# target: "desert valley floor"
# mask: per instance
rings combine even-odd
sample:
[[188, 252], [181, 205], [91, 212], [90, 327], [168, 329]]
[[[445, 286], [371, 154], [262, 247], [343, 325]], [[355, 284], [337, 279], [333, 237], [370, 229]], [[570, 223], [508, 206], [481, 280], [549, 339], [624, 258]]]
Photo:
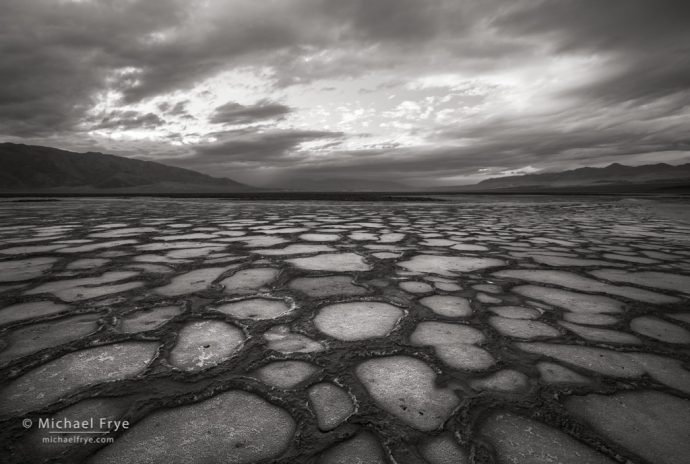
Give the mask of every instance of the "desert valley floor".
[[[204, 199], [62, 199], [50, 202], [0, 201], [0, 454], [2, 462], [177, 463], [569, 463], [687, 464], [690, 454], [690, 227], [652, 202], [601, 198], [495, 198], [487, 200], [412, 202], [245, 202]], [[37, 426], [42, 419], [85, 421], [97, 417], [94, 427], [63, 429]], [[72, 436], [114, 437], [113, 443], [57, 443], [56, 438]], [[99, 425], [99, 419], [130, 422], [128, 429]]]

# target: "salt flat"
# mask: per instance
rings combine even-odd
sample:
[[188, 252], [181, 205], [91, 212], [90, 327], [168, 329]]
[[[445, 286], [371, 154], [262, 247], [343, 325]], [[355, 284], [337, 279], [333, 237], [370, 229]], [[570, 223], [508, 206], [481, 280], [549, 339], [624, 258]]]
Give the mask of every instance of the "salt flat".
[[[464, 199], [446, 197], [428, 203], [364, 202], [252, 202], [188, 199], [66, 199], [45, 203], [0, 202], [0, 452], [3, 462], [77, 462], [482, 463], [685, 463], [690, 434], [690, 225], [651, 212], [649, 205], [610, 198]], [[22, 427], [22, 419], [100, 417], [131, 422], [129, 430], [105, 430], [113, 444], [37, 444], [47, 432]]]

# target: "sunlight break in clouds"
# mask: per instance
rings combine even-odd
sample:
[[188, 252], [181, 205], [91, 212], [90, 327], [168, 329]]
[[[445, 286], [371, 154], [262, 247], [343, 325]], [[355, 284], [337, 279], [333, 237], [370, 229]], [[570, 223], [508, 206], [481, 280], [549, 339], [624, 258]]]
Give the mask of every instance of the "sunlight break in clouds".
[[254, 184], [278, 187], [300, 184], [310, 178], [366, 179], [420, 188], [474, 182], [487, 177], [618, 163], [687, 162], [690, 91], [688, 87], [688, 9], [673, 1], [615, 0], [610, 2], [537, 0], [475, 2], [451, 0], [287, 0], [273, 3], [244, 0], [183, 1], [179, 0], [83, 1], [11, 0], [0, 6], [1, 53], [0, 134], [8, 141], [49, 145], [79, 151], [94, 150], [181, 166]]

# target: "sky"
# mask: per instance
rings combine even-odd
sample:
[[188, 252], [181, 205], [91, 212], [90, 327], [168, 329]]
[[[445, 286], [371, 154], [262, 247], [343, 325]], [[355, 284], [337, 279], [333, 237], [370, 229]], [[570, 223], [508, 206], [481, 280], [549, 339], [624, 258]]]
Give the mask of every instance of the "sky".
[[0, 5], [0, 141], [52, 146], [75, 151], [97, 151], [182, 167], [263, 187], [296, 187], [314, 184], [398, 186], [416, 188], [470, 184], [492, 177], [622, 163], [630, 165], [690, 162], [690, 1], [684, 0], [75, 0], [1, 0]]

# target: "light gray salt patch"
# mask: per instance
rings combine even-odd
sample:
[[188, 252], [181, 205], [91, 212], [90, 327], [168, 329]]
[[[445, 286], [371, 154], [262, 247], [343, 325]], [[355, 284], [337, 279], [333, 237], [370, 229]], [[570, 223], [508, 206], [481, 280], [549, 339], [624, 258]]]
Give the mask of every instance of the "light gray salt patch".
[[319, 428], [324, 431], [331, 430], [335, 428], [348, 418], [355, 410], [355, 406], [348, 392], [342, 388], [331, 383], [324, 382], [314, 385], [308, 389], [308, 393], [309, 403], [316, 415]]
[[370, 265], [366, 263], [362, 257], [355, 253], [348, 252], [344, 253], [336, 253], [322, 254], [310, 257], [296, 258], [285, 260], [289, 263], [301, 269], [321, 271], [337, 271], [341, 272], [356, 271], [367, 271], [371, 269]]
[[595, 327], [590, 327], [562, 321], [559, 324], [579, 336], [587, 340], [598, 342], [620, 344], [640, 344], [641, 340], [637, 337], [628, 333], [618, 331], [609, 329], [603, 329]]
[[395, 243], [401, 241], [407, 236], [403, 233], [382, 233], [379, 238], [379, 242], [382, 243]]
[[522, 307], [518, 306], [495, 306], [488, 309], [495, 314], [504, 318], [517, 319], [535, 319], [540, 318], [541, 312], [533, 308]]
[[501, 299], [494, 297], [484, 293], [478, 293], [476, 296], [477, 301], [487, 304], [499, 304], [503, 301]]
[[587, 378], [565, 367], [558, 364], [547, 362], [539, 362], [536, 366], [543, 381], [550, 384], [586, 384], [590, 382]]
[[293, 279], [289, 284], [289, 288], [305, 293], [312, 298], [321, 298], [340, 295], [349, 296], [362, 295], [368, 293], [367, 289], [352, 284], [352, 278], [348, 276], [326, 276], [322, 277], [304, 277]]
[[328, 245], [308, 244], [291, 244], [283, 248], [275, 249], [262, 249], [254, 250], [256, 253], [268, 256], [294, 255], [295, 254], [306, 254], [335, 251], [335, 249]]
[[563, 316], [564, 320], [575, 323], [579, 324], [598, 325], [609, 325], [614, 324], [618, 322], [618, 318], [607, 314], [600, 314], [578, 313], [567, 312]]
[[215, 280], [222, 274], [232, 267], [212, 267], [194, 270], [178, 276], [174, 277], [169, 284], [153, 289], [157, 293], [166, 296], [174, 296], [186, 294], [204, 290]]
[[400, 257], [400, 253], [384, 252], [377, 252], [379, 253], [374, 253], [371, 255], [379, 259], [394, 259]]
[[[586, 292], [606, 293], [655, 304], [672, 303], [678, 301], [678, 298], [632, 287], [611, 285], [592, 279], [586, 278], [570, 272], [556, 270], [520, 269], [518, 270], [507, 270], [495, 272], [493, 276], [504, 278], [512, 278], [560, 286]], [[545, 293], [553, 292], [553, 289], [543, 289]]]
[[156, 329], [183, 312], [182, 308], [178, 306], [162, 306], [129, 314], [121, 319], [121, 330], [125, 333], [138, 333]]
[[469, 244], [461, 243], [463, 244], [458, 244], [451, 246], [451, 249], [461, 251], [489, 251], [488, 247], [481, 245]]
[[419, 447], [420, 452], [423, 458], [430, 464], [470, 464], [469, 454], [463, 448], [458, 445], [456, 441], [450, 433], [444, 433], [438, 436], [426, 439]]
[[572, 396], [567, 399], [565, 404], [570, 413], [619, 445], [656, 464], [679, 464], [687, 461], [690, 453], [690, 401], [656, 391], [635, 391], [618, 393], [608, 396], [593, 394], [580, 397]]
[[624, 264], [614, 263], [607, 261], [591, 259], [587, 259], [568, 257], [555, 256], [538, 254], [528, 254], [534, 261], [540, 264], [544, 264], [549, 266], [564, 267], [582, 267], [605, 266], [624, 266]]
[[291, 332], [287, 326], [280, 325], [272, 327], [271, 329], [264, 333], [263, 337], [266, 341], [269, 349], [285, 353], [306, 353], [323, 351], [324, 347], [321, 343], [301, 334]]
[[351, 341], [382, 337], [391, 332], [404, 313], [401, 309], [387, 303], [363, 301], [328, 305], [320, 309], [314, 320], [315, 327], [323, 333], [340, 340]]
[[169, 356], [170, 364], [180, 369], [191, 372], [203, 370], [226, 360], [240, 347], [245, 338], [241, 329], [221, 321], [211, 320], [206, 320], [187, 323], [178, 333], [175, 345]]
[[172, 258], [166, 256], [162, 256], [153, 254], [143, 254], [145, 255], [140, 255], [133, 258], [133, 261], [139, 262], [152, 263], [163, 263], [167, 264], [172, 263], [178, 263], [185, 262], [185, 260]]
[[119, 246], [136, 244], [139, 241], [131, 239], [125, 239], [127, 240], [122, 240], [103, 242], [92, 244], [73, 247], [63, 248], [56, 250], [60, 253], [79, 253], [88, 252], [105, 248], [114, 248]]
[[124, 227], [126, 227], [129, 225], [126, 223], [106, 223], [104, 224], [100, 224], [93, 227], [95, 229], [112, 229]]
[[608, 376], [622, 378], [634, 378], [639, 377], [647, 373], [656, 380], [668, 386], [690, 394], [690, 372], [684, 369], [680, 361], [673, 359], [651, 354], [618, 352], [605, 349], [573, 345], [561, 345], [541, 343], [517, 343], [518, 348], [531, 353], [541, 354]]
[[365, 232], [352, 232], [352, 233], [348, 235], [351, 240], [360, 241], [369, 241], [378, 240], [378, 236], [376, 234]]
[[436, 314], [447, 317], [466, 317], [471, 315], [472, 311], [469, 302], [466, 298], [456, 296], [436, 295], [435, 295], [419, 299], [419, 303], [429, 308]]
[[651, 258], [655, 259], [675, 261], [680, 259], [679, 255], [674, 255], [666, 253], [654, 251], [642, 251], [643, 254]]
[[89, 234], [89, 237], [100, 238], [115, 238], [134, 235], [139, 235], [144, 233], [153, 232], [158, 232], [158, 230], [152, 227], [139, 227], [135, 228], [124, 228], [111, 230], [107, 232], [98, 232]]
[[427, 283], [414, 281], [404, 281], [399, 284], [400, 288], [405, 291], [411, 293], [427, 293], [432, 291], [433, 287]]
[[529, 381], [526, 375], [518, 371], [510, 369], [504, 369], [481, 379], [472, 380], [469, 385], [476, 390], [489, 390], [503, 392], [513, 392], [526, 389], [529, 385]]
[[271, 363], [258, 369], [253, 375], [261, 381], [271, 386], [281, 389], [293, 389], [316, 373], [319, 369], [315, 366], [307, 362], [291, 360], [289, 361], [279, 361]]
[[423, 246], [438, 247], [445, 247], [457, 244], [458, 242], [453, 240], [445, 239], [434, 238], [429, 238], [419, 243]]
[[127, 342], [90, 348], [67, 354], [55, 360], [42, 365], [32, 370], [13, 381], [0, 391], [0, 415], [17, 415], [42, 408], [80, 389], [91, 385], [133, 377], [144, 371], [157, 353], [159, 343], [143, 342]]
[[192, 259], [194, 258], [205, 257], [215, 252], [221, 251], [225, 249], [225, 246], [212, 246], [208, 247], [203, 247], [184, 249], [178, 249], [170, 251], [165, 255], [172, 259]]
[[58, 259], [49, 257], [40, 257], [36, 258], [31, 258], [20, 260], [0, 261], [0, 282], [14, 282], [33, 279], [40, 277], [46, 270], [47, 272]]
[[543, 337], [556, 337], [560, 336], [560, 332], [555, 328], [545, 323], [531, 320], [505, 318], [498, 316], [493, 316], [489, 318], [489, 323], [500, 333], [505, 336], [524, 339], [531, 339]]
[[391, 356], [393, 357], [374, 358], [363, 362], [356, 367], [356, 374], [374, 401], [383, 409], [399, 418], [407, 424], [422, 431], [430, 431], [439, 428], [448, 418], [459, 403], [458, 397], [450, 389], [436, 387], [436, 373], [424, 362], [416, 358], [405, 356]]
[[262, 233], [267, 234], [291, 234], [305, 232], [309, 230], [307, 228], [293, 227], [287, 227], [285, 228], [280, 228], [263, 230]]
[[459, 285], [454, 283], [440, 282], [435, 282], [434, 285], [439, 290], [451, 292], [458, 291], [462, 290], [462, 287]]
[[502, 288], [498, 286], [493, 284], [476, 284], [478, 285], [473, 285], [472, 288], [480, 292], [493, 293], [498, 294], [502, 292]]
[[214, 239], [218, 237], [214, 234], [202, 233], [189, 233], [191, 234], [176, 235], [172, 235], [160, 236], [154, 237], [154, 240], [167, 241], [173, 241], [196, 240]]
[[197, 464], [220, 463], [246, 464], [276, 458], [288, 447], [296, 428], [295, 422], [287, 412], [256, 395], [242, 391], [228, 391], [201, 402], [155, 412], [134, 425], [131, 429], [93, 457], [92, 464], [147, 463], [174, 463]]
[[275, 280], [279, 273], [279, 269], [269, 268], [253, 268], [238, 271], [231, 276], [221, 281], [220, 284], [223, 285], [225, 293], [232, 294], [249, 294], [254, 293], [266, 286]]
[[[368, 244], [361, 247], [368, 250], [381, 251], [385, 251], [389, 252], [400, 253], [411, 248], [391, 245], [377, 244]], [[352, 246], [354, 245], [346, 245], [348, 246]]]
[[307, 234], [303, 234], [299, 236], [300, 239], [305, 241], [324, 242], [334, 242], [340, 240], [340, 236], [336, 234], [316, 233], [309, 233]]
[[651, 271], [631, 272], [615, 269], [603, 269], [589, 272], [593, 275], [598, 278], [618, 282], [623, 282], [637, 285], [681, 292], [690, 294], [690, 276], [677, 274]]
[[231, 302], [212, 308], [213, 311], [219, 312], [241, 319], [264, 320], [277, 318], [289, 313], [293, 308], [287, 304], [283, 300], [263, 298], [250, 298]]
[[336, 445], [329, 449], [322, 455], [318, 461], [319, 464], [385, 464], [388, 462], [385, 457], [385, 454], [379, 442], [374, 435], [368, 432], [362, 432], [354, 437]]
[[289, 242], [284, 238], [275, 236], [257, 235], [253, 235], [251, 236], [234, 237], [230, 238], [222, 239], [215, 240], [221, 242], [243, 242], [247, 248], [254, 248], [269, 247]]
[[0, 365], [34, 353], [44, 349], [58, 346], [87, 336], [98, 329], [98, 314], [87, 314], [41, 323], [37, 323], [10, 331], [0, 338], [0, 345], [3, 341], [7, 346], [0, 353]]
[[111, 271], [103, 274], [97, 277], [92, 277], [62, 280], [45, 283], [25, 292], [27, 294], [51, 293], [63, 301], [72, 302], [122, 292], [142, 286], [143, 282], [130, 282], [112, 285], [104, 285], [137, 276], [138, 272], [122, 271]]
[[55, 303], [50, 301], [35, 301], [37, 302], [20, 303], [3, 308], [0, 312], [0, 324], [4, 324], [36, 318], [53, 315], [66, 311], [69, 307], [68, 305]]
[[410, 341], [416, 345], [455, 344], [459, 343], [464, 344], [474, 344], [479, 343], [485, 340], [484, 334], [479, 330], [470, 326], [452, 323], [429, 321], [425, 321], [418, 324], [415, 330], [410, 337]]
[[624, 305], [623, 303], [608, 297], [595, 295], [590, 295], [558, 289], [529, 285], [513, 287], [512, 291], [526, 297], [531, 298], [578, 313], [618, 313], [622, 312]]
[[238, 237], [246, 235], [246, 232], [242, 231], [220, 231], [215, 234], [219, 236], [232, 237]]
[[562, 432], [539, 422], [507, 412], [498, 412], [490, 416], [481, 427], [480, 432], [493, 446], [501, 463], [520, 464], [613, 464], [613, 461]]
[[494, 358], [485, 350], [473, 345], [484, 341], [485, 337], [481, 331], [472, 327], [458, 324], [429, 321], [419, 323], [410, 337], [410, 344], [421, 346], [432, 346], [438, 358], [449, 366], [457, 369], [476, 370], [486, 369], [495, 363]]
[[690, 343], [690, 331], [673, 324], [654, 317], [642, 316], [634, 319], [629, 323], [632, 330], [640, 334], [668, 343], [686, 344]]
[[[198, 248], [209, 248], [210, 243], [206, 241], [185, 241], [183, 242], [150, 243], [148, 243], [136, 246], [135, 248], [141, 251], [154, 251], [183, 250]], [[214, 245], [218, 247], [225, 248], [221, 245]]]
[[631, 263], [642, 264], [653, 264], [658, 263], [658, 261], [650, 258], [639, 256], [635, 256], [619, 254], [611, 253], [606, 253], [602, 256], [607, 259], [622, 261]]
[[690, 312], [686, 312], [688, 313], [681, 313], [667, 314], [668, 317], [684, 322], [690, 324]]
[[464, 257], [422, 254], [424, 255], [417, 255], [408, 260], [398, 263], [398, 266], [402, 267], [410, 271], [451, 276], [458, 272], [471, 272], [488, 268], [505, 265], [505, 262], [497, 259], [489, 258]]
[[107, 264], [110, 260], [102, 258], [87, 258], [75, 260], [68, 264], [66, 268], [72, 270], [78, 270], [91, 269], [101, 267]]
[[133, 269], [141, 271], [145, 273], [152, 274], [166, 274], [174, 271], [173, 269], [167, 266], [154, 264], [141, 263], [141, 264], [128, 265], [126, 268], [129, 269]]
[[17, 255], [35, 253], [41, 253], [48, 252], [60, 249], [66, 246], [62, 244], [58, 244], [56, 245], [46, 245], [24, 246], [20, 246], [8, 248], [0, 250], [0, 254], [7, 255]]
[[642, 376], [645, 372], [645, 368], [627, 353], [613, 351], [599, 348], [587, 347], [576, 345], [568, 345], [537, 343], [516, 343], [517, 347], [525, 351], [544, 355], [608, 376], [626, 378], [633, 378]]

